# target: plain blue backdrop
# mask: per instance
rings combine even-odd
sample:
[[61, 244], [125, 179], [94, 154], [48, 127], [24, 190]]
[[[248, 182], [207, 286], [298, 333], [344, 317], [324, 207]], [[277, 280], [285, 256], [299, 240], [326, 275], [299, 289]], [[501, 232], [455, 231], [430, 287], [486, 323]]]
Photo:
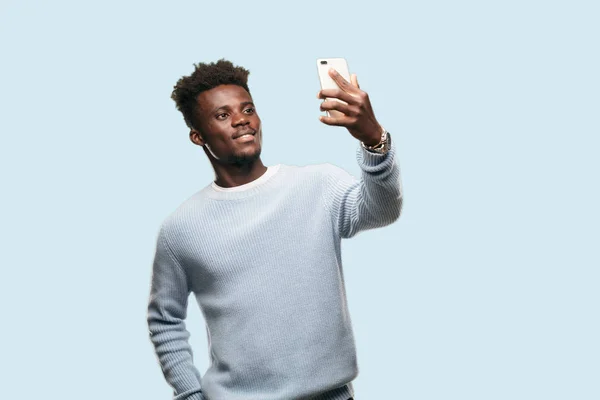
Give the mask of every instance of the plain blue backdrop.
[[[357, 142], [345, 129], [320, 124], [316, 58], [344, 56], [371, 99], [376, 115], [396, 140], [405, 194], [403, 215], [395, 225], [362, 233], [342, 244], [349, 305], [358, 347], [359, 375], [355, 381], [356, 399], [459, 400], [600, 399], [599, 253], [599, 202], [600, 64], [598, 48], [600, 6], [594, 1], [331, 1], [276, 2], [2, 1], [0, 11], [1, 247], [2, 350], [0, 399], [169, 399], [173, 395], [164, 380], [148, 337], [145, 317], [155, 240], [161, 221], [185, 199], [215, 178], [203, 151], [189, 141], [186, 126], [169, 96], [174, 83], [197, 63], [226, 58], [251, 70], [250, 85], [263, 124], [265, 165], [331, 162], [358, 176], [355, 154]], [[197, 304], [191, 302], [188, 321], [196, 364], [202, 374], [208, 367], [206, 332]]]

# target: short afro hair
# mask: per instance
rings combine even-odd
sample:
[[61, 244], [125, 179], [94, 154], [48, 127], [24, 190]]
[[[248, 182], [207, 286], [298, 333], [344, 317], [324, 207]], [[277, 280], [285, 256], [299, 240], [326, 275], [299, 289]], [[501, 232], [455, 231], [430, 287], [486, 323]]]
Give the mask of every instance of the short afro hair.
[[241, 66], [234, 66], [231, 62], [221, 58], [218, 62], [194, 64], [195, 69], [191, 75], [181, 77], [174, 87], [171, 97], [175, 102], [178, 110], [182, 113], [187, 126], [192, 129], [197, 128], [196, 114], [197, 98], [200, 93], [221, 85], [231, 84], [240, 86], [250, 93], [247, 83], [249, 71]]

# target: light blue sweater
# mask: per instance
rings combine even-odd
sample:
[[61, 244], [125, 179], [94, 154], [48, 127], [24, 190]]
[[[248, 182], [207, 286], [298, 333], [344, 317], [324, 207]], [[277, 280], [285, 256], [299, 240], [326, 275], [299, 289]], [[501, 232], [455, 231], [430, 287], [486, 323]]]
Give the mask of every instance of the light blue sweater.
[[[388, 225], [399, 217], [402, 204], [402, 193], [399, 167], [395, 159], [396, 148], [394, 142], [386, 155], [369, 152], [358, 146], [357, 160], [362, 172], [360, 180], [332, 164], [301, 166], [279, 165], [276, 173], [232, 190], [218, 191], [211, 184], [189, 198], [164, 220], [159, 231], [153, 269], [148, 315], [150, 337], [166, 380], [173, 387], [175, 400], [347, 400], [354, 392], [351, 382], [358, 374], [355, 343], [346, 297], [341, 256], [341, 239], [351, 237], [361, 231]], [[211, 365], [202, 377], [194, 366], [185, 323], [189, 293], [193, 292], [205, 319]], [[372, 248], [364, 250], [373, 254], [373, 264], [380, 264], [386, 256]]]

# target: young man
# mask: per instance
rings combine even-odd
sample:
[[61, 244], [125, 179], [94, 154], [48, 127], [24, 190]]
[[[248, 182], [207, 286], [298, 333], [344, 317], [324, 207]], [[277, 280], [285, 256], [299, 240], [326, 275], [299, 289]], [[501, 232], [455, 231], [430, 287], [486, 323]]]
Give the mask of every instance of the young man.
[[[351, 237], [364, 230], [385, 226], [399, 219], [402, 203], [400, 174], [391, 137], [376, 120], [366, 93], [359, 88], [355, 74], [349, 83], [333, 70], [329, 72], [341, 89], [320, 90], [318, 98], [334, 98], [346, 101], [325, 100], [320, 110], [338, 110], [344, 114], [339, 117], [321, 117], [322, 123], [345, 127], [358, 142], [357, 160], [362, 172], [360, 180], [329, 163], [301, 167], [282, 164], [266, 167], [260, 159], [262, 136], [261, 123], [247, 85], [248, 71], [223, 59], [215, 63], [195, 65], [194, 73], [178, 80], [172, 95], [189, 128], [191, 142], [202, 147], [214, 169], [216, 179], [184, 202], [163, 221], [158, 234], [148, 311], [150, 337], [166, 380], [173, 387], [175, 400], [349, 400], [355, 395], [351, 382], [358, 374], [354, 336], [347, 306], [341, 258], [341, 239]], [[211, 364], [202, 377], [194, 366], [185, 323], [188, 296], [193, 292], [205, 319]], [[374, 264], [386, 263], [383, 249], [369, 248]]]

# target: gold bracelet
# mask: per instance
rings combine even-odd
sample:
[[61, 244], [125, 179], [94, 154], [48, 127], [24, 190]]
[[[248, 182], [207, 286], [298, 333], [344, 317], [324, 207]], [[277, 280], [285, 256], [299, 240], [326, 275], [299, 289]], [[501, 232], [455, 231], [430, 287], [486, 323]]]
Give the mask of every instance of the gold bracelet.
[[372, 146], [368, 146], [364, 144], [365, 143], [361, 141], [361, 143], [362, 147], [368, 150], [378, 150], [385, 146], [385, 145], [387, 141], [387, 132], [382, 126], [382, 130], [380, 142], [377, 144]]

